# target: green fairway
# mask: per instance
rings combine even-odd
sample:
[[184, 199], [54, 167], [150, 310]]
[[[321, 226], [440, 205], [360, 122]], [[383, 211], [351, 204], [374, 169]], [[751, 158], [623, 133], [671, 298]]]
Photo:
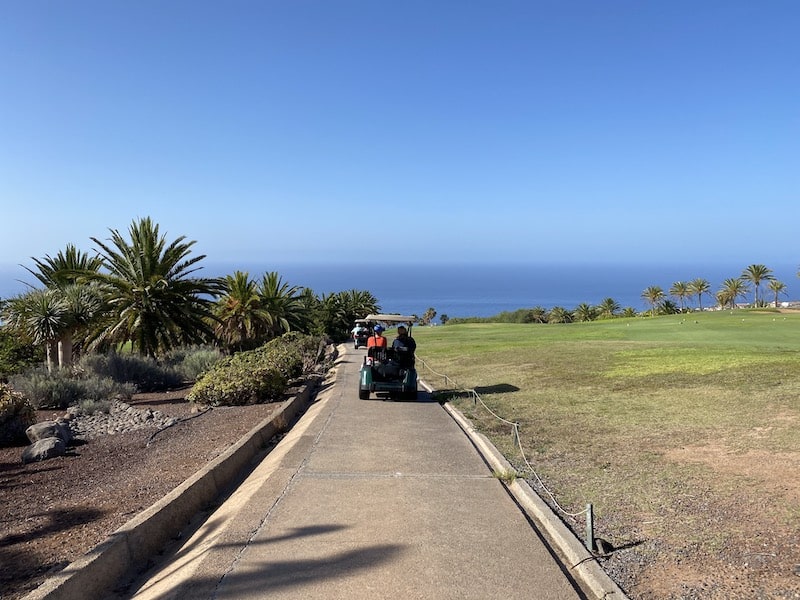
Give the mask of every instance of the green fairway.
[[[798, 470], [800, 458], [800, 314], [768, 311], [731, 310], [649, 318], [645, 317], [555, 325], [470, 324], [415, 328], [421, 377], [437, 389], [455, 387], [424, 365], [457, 381], [460, 387], [476, 390], [489, 408], [505, 419], [519, 423], [525, 455], [565, 508], [577, 512], [590, 501], [596, 506], [601, 534], [619, 544], [652, 539], [711, 568], [721, 547], [745, 543], [747, 537], [771, 531], [796, 531], [800, 526]], [[466, 398], [453, 398], [453, 403], [487, 433], [518, 469], [523, 466], [508, 425], [490, 416], [483, 407]]]

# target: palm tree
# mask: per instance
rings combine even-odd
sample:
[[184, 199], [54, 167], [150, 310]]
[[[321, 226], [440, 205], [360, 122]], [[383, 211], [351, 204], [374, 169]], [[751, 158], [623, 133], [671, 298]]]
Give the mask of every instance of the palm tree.
[[779, 301], [778, 298], [780, 294], [786, 295], [787, 288], [786, 284], [776, 279], [771, 279], [768, 285], [769, 290], [774, 294], [774, 305], [777, 309]]
[[32, 258], [37, 267], [36, 271], [27, 267], [23, 267], [37, 278], [45, 287], [50, 288], [76, 283], [82, 273], [87, 271], [98, 272], [104, 263], [99, 255], [92, 256], [79, 250], [72, 244], [67, 244], [65, 251], [59, 251], [55, 257], [46, 255], [44, 259]]
[[754, 299], [753, 306], [756, 307], [759, 305], [759, 288], [762, 281], [768, 281], [773, 279], [772, 270], [762, 264], [752, 264], [745, 268], [740, 278], [744, 281], [753, 283], [754, 287]]
[[582, 322], [592, 321], [596, 319], [597, 313], [597, 309], [587, 303], [582, 303], [577, 306], [573, 312], [574, 317], [575, 321]]
[[651, 315], [655, 317], [657, 305], [663, 300], [665, 295], [662, 288], [659, 286], [650, 286], [643, 291], [641, 295], [642, 298], [647, 301], [651, 308]]
[[548, 320], [549, 323], [570, 323], [573, 319], [572, 313], [564, 308], [559, 306], [555, 306], [550, 310]]
[[214, 323], [214, 332], [216, 337], [224, 346], [233, 351], [256, 347], [269, 329], [271, 318], [263, 309], [256, 282], [250, 279], [248, 272], [237, 271], [232, 275], [226, 276], [223, 282], [223, 295], [217, 302], [214, 312], [216, 319]]
[[68, 325], [68, 306], [57, 290], [43, 289], [33, 289], [3, 302], [2, 317], [8, 327], [23, 334], [30, 336], [34, 343], [44, 345], [47, 370], [51, 371], [56, 360], [57, 344], [59, 338]]
[[736, 299], [741, 296], [745, 296], [750, 290], [746, 283], [740, 278], [729, 278], [723, 281], [721, 289], [717, 293], [717, 298], [720, 303], [720, 306], [730, 305], [732, 309], [736, 307]]
[[524, 318], [524, 322], [531, 323], [537, 323], [542, 324], [548, 322], [548, 315], [547, 310], [543, 307], [538, 305], [528, 310]]
[[609, 297], [603, 300], [598, 306], [598, 309], [601, 317], [606, 318], [612, 318], [616, 316], [616, 314], [621, 308], [618, 302], [616, 302], [613, 298]]
[[[74, 338], [89, 326], [101, 311], [101, 301], [96, 286], [84, 282], [84, 272], [97, 273], [102, 265], [102, 259], [98, 256], [92, 256], [79, 250], [69, 243], [64, 251], [59, 251], [55, 257], [46, 255], [44, 259], [31, 258], [38, 269], [24, 268], [41, 282], [51, 293], [49, 302], [53, 302], [57, 299], [61, 300], [65, 312], [56, 340], [58, 355], [58, 364], [62, 369], [72, 365]], [[55, 354], [55, 349], [51, 348], [51, 354]], [[43, 307], [40, 301], [39, 308]]]
[[635, 308], [631, 307], [626, 307], [622, 309], [621, 317], [622, 316], [628, 318], [632, 317], [636, 317], [638, 313], [637, 312]]
[[159, 226], [148, 217], [131, 223], [129, 230], [130, 243], [116, 230], [111, 230], [110, 244], [91, 238], [98, 247], [107, 273], [83, 273], [91, 280], [101, 285], [109, 312], [108, 317], [93, 333], [92, 346], [131, 344], [134, 351], [147, 356], [153, 356], [183, 344], [203, 343], [212, 338], [213, 298], [222, 288], [221, 280], [192, 277], [204, 255], [189, 257], [195, 241], [185, 242], [185, 235], [167, 244], [165, 236], [159, 233]]
[[680, 312], [684, 312], [686, 298], [693, 294], [690, 289], [690, 284], [682, 281], [678, 281], [673, 283], [669, 291], [670, 295], [678, 299], [680, 306]]
[[304, 303], [300, 296], [302, 289], [297, 286], [291, 286], [283, 281], [280, 275], [276, 271], [265, 273], [258, 288], [258, 292], [262, 310], [267, 319], [267, 337], [276, 337], [286, 332], [296, 330], [302, 331], [308, 329], [308, 321]]
[[688, 283], [690, 293], [697, 296], [698, 304], [698, 309], [702, 312], [702, 296], [705, 294], [710, 294], [711, 287], [709, 282], [703, 278], [697, 278]]

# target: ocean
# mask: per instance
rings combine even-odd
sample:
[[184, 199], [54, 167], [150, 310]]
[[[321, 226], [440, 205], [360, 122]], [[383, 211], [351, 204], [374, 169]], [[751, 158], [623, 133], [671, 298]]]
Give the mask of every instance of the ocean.
[[[648, 286], [660, 286], [666, 294], [674, 282], [691, 280], [700, 277], [707, 279], [714, 293], [725, 278], [738, 277], [747, 265], [669, 265], [549, 264], [398, 264], [386, 265], [364, 264], [297, 264], [271, 265], [263, 263], [222, 264], [208, 262], [199, 273], [205, 276], [228, 275], [237, 269], [246, 270], [256, 279], [269, 270], [277, 270], [288, 284], [312, 288], [318, 295], [353, 289], [368, 290], [376, 296], [383, 312], [421, 315], [429, 307], [450, 317], [485, 317], [522, 308], [559, 306], [571, 310], [583, 302], [594, 306], [610, 296], [623, 307], [632, 307], [638, 311], [647, 309], [648, 305], [640, 296]], [[5, 298], [25, 290], [25, 286], [17, 280], [33, 282], [34, 278], [20, 266], [0, 266], [0, 297]], [[775, 277], [786, 284], [788, 294], [779, 300], [797, 300], [800, 296], [797, 264], [769, 265]], [[704, 307], [714, 305], [713, 298], [703, 298]]]

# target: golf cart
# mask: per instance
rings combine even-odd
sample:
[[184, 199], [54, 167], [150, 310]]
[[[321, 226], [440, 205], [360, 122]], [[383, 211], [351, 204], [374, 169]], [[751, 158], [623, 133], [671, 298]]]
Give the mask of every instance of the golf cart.
[[371, 333], [371, 326], [369, 321], [365, 319], [356, 319], [352, 335], [355, 349], [367, 346], [367, 341]]
[[[363, 400], [369, 399], [371, 393], [385, 394], [392, 398], [417, 399], [417, 373], [415, 369], [413, 351], [409, 357], [405, 352], [396, 351], [391, 347], [386, 348], [371, 346], [368, 350], [361, 368], [359, 380], [359, 398]], [[406, 326], [410, 332], [415, 318], [411, 316], [384, 314], [372, 314], [364, 319], [373, 322]]]

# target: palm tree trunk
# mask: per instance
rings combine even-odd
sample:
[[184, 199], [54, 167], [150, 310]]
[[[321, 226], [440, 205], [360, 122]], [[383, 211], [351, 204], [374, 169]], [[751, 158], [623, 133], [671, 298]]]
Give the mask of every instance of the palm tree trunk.
[[61, 369], [67, 368], [71, 368], [72, 364], [73, 344], [71, 336], [67, 335], [62, 338], [58, 341], [58, 364]]
[[48, 373], [52, 373], [54, 362], [57, 356], [57, 340], [49, 340], [45, 343], [46, 357], [46, 365]]

